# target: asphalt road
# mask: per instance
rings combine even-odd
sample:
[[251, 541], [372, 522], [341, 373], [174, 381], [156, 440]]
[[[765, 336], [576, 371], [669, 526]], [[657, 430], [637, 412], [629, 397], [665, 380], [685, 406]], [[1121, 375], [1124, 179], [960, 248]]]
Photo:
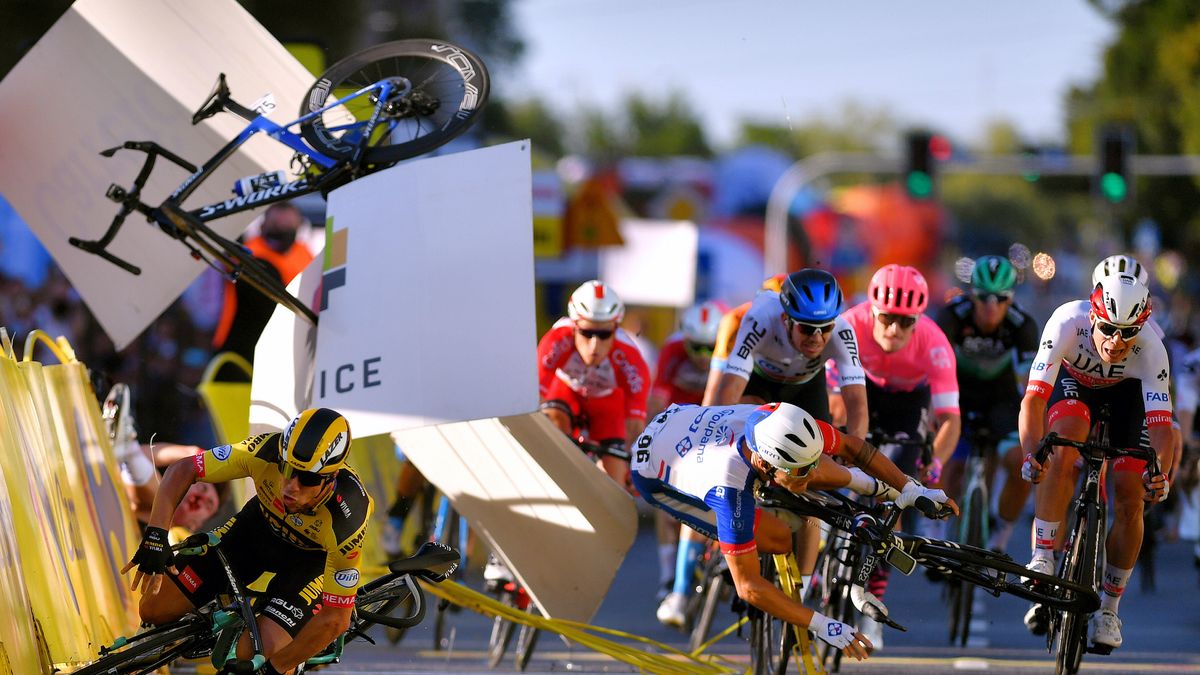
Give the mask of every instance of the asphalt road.
[[[941, 585], [929, 582], [919, 570], [909, 578], [894, 572], [886, 600], [893, 617], [910, 629], [905, 634], [886, 628], [884, 647], [868, 661], [843, 665], [844, 673], [927, 673], [977, 670], [1028, 673], [1052, 671], [1054, 658], [1046, 652], [1044, 639], [1031, 636], [1021, 623], [1027, 604], [1015, 598], [977, 594], [976, 615], [968, 648], [948, 647], [947, 611], [941, 597]], [[1156, 588], [1143, 588], [1142, 571], [1135, 572], [1120, 608], [1124, 626], [1124, 646], [1109, 656], [1085, 655], [1084, 672], [1118, 672], [1200, 673], [1200, 574], [1192, 565], [1190, 542], [1162, 543], [1157, 549]], [[451, 616], [452, 632], [442, 650], [434, 651], [430, 619], [412, 631], [398, 644], [356, 645], [347, 650], [345, 661], [325, 672], [362, 673], [489, 672], [485, 657], [491, 620], [465, 610]], [[656, 567], [653, 531], [644, 526], [593, 623], [644, 636], [682, 649], [686, 637], [657, 623], [654, 616]], [[572, 647], [556, 636], [543, 635], [528, 670], [532, 672], [637, 672], [635, 668], [577, 646]], [[736, 663], [748, 664], [748, 642], [733, 634], [715, 646], [714, 651]], [[1019, 525], [1009, 551], [1018, 561], [1027, 558], [1027, 526]], [[476, 588], [481, 584], [481, 570], [473, 569], [466, 583]], [[510, 656], [497, 670], [514, 670]], [[730, 612], [725, 626], [735, 620]]]

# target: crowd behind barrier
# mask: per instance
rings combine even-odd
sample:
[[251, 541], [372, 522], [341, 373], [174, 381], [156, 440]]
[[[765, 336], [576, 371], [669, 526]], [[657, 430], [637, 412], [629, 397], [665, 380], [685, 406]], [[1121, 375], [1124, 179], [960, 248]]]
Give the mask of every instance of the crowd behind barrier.
[[45, 364], [19, 357], [5, 334], [0, 364], [0, 480], [0, 551], [4, 551], [0, 583], [8, 609], [0, 623], [0, 667], [15, 673], [49, 673], [53, 667], [85, 661], [102, 646], [137, 628], [137, 599], [120, 580], [119, 570], [137, 547], [138, 532], [86, 368], [75, 356], [67, 340], [50, 341], [44, 333], [34, 332], [26, 340], [44, 342], [59, 363]]

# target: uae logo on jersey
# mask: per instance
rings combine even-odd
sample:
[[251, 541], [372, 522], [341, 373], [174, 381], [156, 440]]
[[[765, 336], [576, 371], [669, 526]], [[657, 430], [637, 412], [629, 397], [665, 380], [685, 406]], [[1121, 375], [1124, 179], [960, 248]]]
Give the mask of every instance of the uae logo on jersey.
[[692, 449], [692, 443], [690, 437], [685, 437], [674, 447], [678, 455], [682, 458]]

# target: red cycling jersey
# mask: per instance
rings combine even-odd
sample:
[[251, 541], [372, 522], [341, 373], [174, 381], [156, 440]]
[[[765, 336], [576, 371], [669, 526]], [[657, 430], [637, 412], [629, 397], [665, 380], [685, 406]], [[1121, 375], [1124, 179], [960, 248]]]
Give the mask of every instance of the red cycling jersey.
[[609, 355], [597, 365], [588, 367], [574, 348], [574, 323], [568, 318], [562, 318], [542, 337], [538, 347], [539, 391], [542, 401], [558, 400], [569, 406], [576, 419], [584, 422], [584, 429], [591, 440], [600, 441], [626, 438], [625, 420], [632, 419], [645, 420], [650, 379], [648, 366], [632, 338], [622, 330], [618, 329]]
[[669, 403], [686, 404], [699, 404], [702, 400], [707, 380], [708, 370], [697, 367], [685, 349], [685, 341], [682, 331], [668, 337], [660, 351], [654, 383], [651, 394]]

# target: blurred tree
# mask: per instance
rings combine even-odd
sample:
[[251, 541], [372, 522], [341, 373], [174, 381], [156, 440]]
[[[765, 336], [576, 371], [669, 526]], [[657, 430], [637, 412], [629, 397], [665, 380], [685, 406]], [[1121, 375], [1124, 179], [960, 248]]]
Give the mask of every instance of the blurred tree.
[[562, 157], [565, 153], [564, 142], [565, 128], [563, 123], [541, 98], [536, 98], [521, 102], [506, 102], [502, 100], [492, 99], [484, 109], [483, 125], [493, 134], [507, 140], [526, 138], [531, 139], [535, 151], [555, 158]]
[[606, 161], [622, 156], [666, 157], [679, 155], [705, 157], [712, 157], [712, 151], [696, 111], [682, 94], [675, 92], [660, 101], [655, 101], [638, 92], [626, 97], [618, 111], [611, 113], [592, 106], [583, 106], [574, 117], [569, 145], [573, 151]]
[[[1068, 130], [1070, 151], [1082, 154], [1092, 152], [1097, 130], [1108, 122], [1126, 122], [1135, 126], [1138, 154], [1200, 154], [1200, 5], [1191, 0], [1089, 0], [1091, 4], [1113, 21], [1119, 29], [1115, 41], [1104, 51], [1104, 72], [1093, 84], [1073, 88], [1068, 95]], [[1200, 182], [1195, 176], [1142, 178], [1137, 180], [1137, 201], [1118, 215], [1127, 233], [1134, 222], [1148, 216], [1162, 225], [1165, 244], [1200, 246]]]
[[884, 107], [868, 107], [852, 100], [842, 104], [832, 117], [814, 117], [795, 124], [789, 123], [785, 125], [751, 120], [742, 123], [737, 145], [741, 146], [759, 144], [777, 148], [795, 157], [802, 157], [825, 151], [869, 152], [882, 150], [895, 144], [900, 124]]

